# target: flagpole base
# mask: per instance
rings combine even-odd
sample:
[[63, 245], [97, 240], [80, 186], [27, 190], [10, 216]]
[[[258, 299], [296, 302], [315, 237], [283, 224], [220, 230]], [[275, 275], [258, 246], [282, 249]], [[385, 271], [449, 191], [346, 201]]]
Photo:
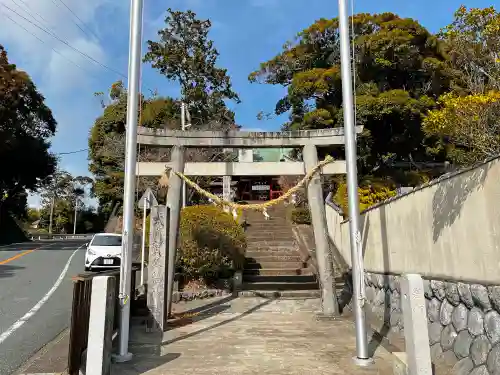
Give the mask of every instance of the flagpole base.
[[370, 366], [374, 364], [374, 362], [373, 358], [363, 358], [353, 357], [353, 361], [357, 366], [362, 367], [366, 367]]

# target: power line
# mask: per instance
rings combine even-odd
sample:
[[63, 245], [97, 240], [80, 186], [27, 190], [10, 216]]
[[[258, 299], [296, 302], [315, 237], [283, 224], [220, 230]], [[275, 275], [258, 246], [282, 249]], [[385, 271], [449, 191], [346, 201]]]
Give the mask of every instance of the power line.
[[3, 12], [2, 13], [2, 14], [15, 24], [24, 30], [28, 33], [30, 34], [41, 42], [45, 44], [45, 42], [40, 38], [38, 36], [31, 32], [26, 28], [22, 25], [16, 21], [9, 15]]
[[[90, 34], [89, 36], [86, 31], [76, 22], [74, 22], [77, 27], [87, 36], [90, 38]], [[52, 0], [52, 3], [58, 8], [60, 8], [58, 4], [58, 3], [55, 2], [55, 0]]]
[[[59, 0], [60, 3], [77, 19], [84, 27], [90, 31], [97, 40], [99, 40], [99, 37], [94, 33], [92, 29], [90, 29], [80, 17], [62, 0]], [[74, 22], [79, 29], [86, 35], [90, 38], [92, 37], [76, 22]], [[59, 7], [55, 1], [56, 0], [52, 0], [53, 3], [58, 7]]]
[[86, 149], [82, 149], [73, 151], [65, 152], [56, 153], [54, 154], [58, 156], [61, 155], [67, 155], [74, 154], [82, 152], [88, 151], [88, 148], [84, 148]]
[[[55, 31], [47, 20], [39, 13], [35, 10], [33, 10], [25, 0], [10, 0], [33, 19], [35, 23], [39, 23], [40, 24], [44, 23], [47, 29], [49, 29], [55, 33]], [[74, 65], [93, 76], [96, 78], [98, 78], [94, 73], [87, 69], [81, 66], [54, 48], [50, 47], [53, 52], [64, 58]], [[46, 44], [46, 42], [40, 38], [35, 34], [6, 14], [2, 13], [7, 17], [14, 23], [40, 41], [41, 43]], [[38, 21], [29, 10], [35, 13], [43, 22]], [[22, 8], [17, 1], [20, 1], [28, 10]]]
[[[27, 0], [19, 0], [26, 8], [33, 11], [42, 21], [43, 24], [44, 22], [47, 26], [49, 28], [53, 30], [48, 21], [38, 12], [37, 11], [32, 9], [30, 5], [25, 1]], [[34, 17], [27, 11], [25, 10], [26, 14], [27, 13], [36, 21]], [[13, 2], [20, 7], [18, 3], [16, 3], [16, 0], [10, 0]]]
[[[12, 22], [37, 39], [43, 44], [46, 44], [45, 41], [32, 32], [15, 20], [9, 15], [2, 12], [2, 14], [6, 17]], [[90, 74], [92, 74], [93, 73], [84, 68], [64, 55], [62, 53], [51, 47], [51, 50], [60, 56], [64, 58], [77, 67]]]
[[116, 70], [102, 63], [86, 53], [81, 51], [73, 46], [65, 40], [61, 38], [52, 32], [34, 23], [13, 9], [6, 5], [2, 3], [1, 5], [17, 15], [32, 25], [46, 33], [54, 38], [72, 49], [83, 56], [98, 64], [104, 68], [122, 77], [127, 79], [127, 76]]
[[[31, 21], [3, 3], [0, 3], [2, 5], [6, 8], [32, 25], [41, 30], [50, 36], [57, 40], [66, 45], [81, 55], [100, 65], [102, 67], [122, 77], [123, 78], [128, 79], [128, 76], [102, 63], [91, 56], [85, 53], [74, 47], [69, 43], [65, 40], [61, 39], [55, 32], [49, 31], [45, 28], [37, 24], [38, 22], [30, 12], [26, 10], [19, 7], [19, 4], [16, 3], [16, 5], [30, 16], [36, 23]], [[66, 59], [73, 64], [79, 68], [96, 77], [93, 73], [86, 69], [82, 67], [58, 51], [53, 48], [51, 48], [54, 52]], [[28, 30], [13, 19], [14, 18], [9, 17], [11, 20], [24, 30], [36, 38], [41, 42], [45, 44], [46, 43], [33, 33]], [[34, 11], [40, 18], [40, 19], [44, 20], [48, 27], [53, 30], [53, 29], [43, 17], [38, 12]], [[25, 1], [26, 0], [20, 0], [26, 7], [31, 9]], [[154, 91], [153, 90], [146, 86], [147, 90]], [[14, 2], [16, 0], [11, 0]], [[4, 13], [4, 15], [8, 15]]]

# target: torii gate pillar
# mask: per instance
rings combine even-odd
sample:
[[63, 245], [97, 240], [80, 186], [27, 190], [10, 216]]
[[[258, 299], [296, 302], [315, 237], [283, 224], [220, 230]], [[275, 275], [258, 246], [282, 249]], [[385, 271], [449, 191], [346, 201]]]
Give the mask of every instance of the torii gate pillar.
[[[339, 315], [339, 308], [336, 293], [332, 259], [327, 234], [325, 207], [320, 174], [316, 173], [309, 182], [307, 189], [307, 193], [316, 247], [316, 253], [321, 293], [322, 314], [326, 317]], [[316, 146], [312, 145], [305, 145], [303, 149], [303, 158], [307, 173], [318, 165], [318, 159]]]

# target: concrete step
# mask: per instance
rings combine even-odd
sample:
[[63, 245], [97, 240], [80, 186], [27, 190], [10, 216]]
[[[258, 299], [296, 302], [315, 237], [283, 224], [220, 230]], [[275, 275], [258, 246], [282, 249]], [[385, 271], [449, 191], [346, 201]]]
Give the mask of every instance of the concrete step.
[[247, 246], [246, 253], [253, 252], [260, 252], [275, 253], [288, 252], [286, 253], [294, 252], [298, 252], [298, 247], [293, 244], [272, 243], [266, 242], [260, 242], [258, 243], [248, 243]]
[[304, 268], [289, 268], [279, 267], [277, 268], [245, 268], [243, 271], [243, 277], [252, 276], [259, 276], [257, 275], [264, 276], [306, 276], [313, 275], [312, 269]]
[[315, 275], [311, 274], [307, 275], [264, 275], [255, 275], [243, 274], [243, 282], [252, 283], [258, 283], [262, 282], [267, 283], [308, 283], [312, 282], [317, 283]]
[[293, 242], [295, 238], [293, 234], [293, 232], [281, 233], [274, 233], [270, 232], [266, 233], [261, 233], [257, 232], [251, 233], [247, 232], [245, 236], [246, 236], [248, 242], [267, 241], [282, 241]]
[[319, 289], [314, 290], [280, 290], [282, 291], [274, 290], [246, 290], [238, 292], [238, 296], [243, 297], [253, 297], [276, 298], [287, 298], [291, 299], [295, 298], [300, 299], [317, 298], [321, 298], [321, 293]]
[[245, 255], [247, 264], [254, 263], [265, 263], [269, 262], [274, 263], [299, 262], [302, 262], [302, 258], [298, 252], [285, 252], [281, 253], [275, 252], [274, 253], [256, 252], [248, 253], [248, 251]]
[[258, 261], [254, 259], [249, 259], [245, 264], [245, 269], [299, 269], [307, 267], [307, 263], [300, 261], [272, 261], [268, 262], [264, 261]]
[[290, 222], [287, 218], [283, 217], [276, 217], [269, 219], [271, 220], [265, 220], [262, 216], [262, 220], [261, 218], [247, 218], [246, 221], [248, 228], [250, 228], [256, 226], [264, 226], [275, 225], [279, 226], [284, 227], [290, 226]]
[[251, 222], [247, 221], [245, 226], [245, 230], [247, 231], [258, 230], [269, 230], [273, 229], [280, 230], [291, 230], [291, 227], [289, 223], [285, 221], [279, 222], [268, 221], [264, 222]]
[[245, 234], [247, 238], [264, 238], [264, 239], [269, 237], [276, 238], [283, 238], [288, 239], [291, 235], [293, 239], [293, 231], [289, 230], [290, 229], [284, 230], [269, 230], [269, 228], [266, 229], [257, 229], [259, 230], [253, 229], [248, 231], [247, 230]]
[[290, 230], [291, 226], [289, 222], [285, 219], [281, 221], [272, 220], [268, 221], [256, 222], [254, 221], [250, 222], [247, 220], [245, 228], [247, 229], [245, 230], [261, 229], [265, 229], [269, 230], [270, 228], [281, 229], [286, 229]]
[[319, 289], [318, 282], [244, 282], [242, 285], [242, 290], [247, 291], [283, 291], [314, 290]]
[[264, 261], [270, 257], [279, 257], [279, 261], [289, 260], [292, 261], [301, 260], [300, 253], [297, 251], [292, 251], [287, 251], [276, 252], [264, 251], [254, 251], [245, 253], [245, 258], [259, 262]]

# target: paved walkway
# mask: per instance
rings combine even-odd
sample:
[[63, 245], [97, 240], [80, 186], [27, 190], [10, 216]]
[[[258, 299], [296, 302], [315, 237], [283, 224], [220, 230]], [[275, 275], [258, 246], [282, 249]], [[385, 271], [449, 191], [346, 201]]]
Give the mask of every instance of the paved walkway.
[[[151, 333], [145, 333], [145, 326], [132, 326], [130, 351], [135, 355], [133, 360], [125, 364], [113, 364], [112, 375], [136, 375], [140, 374], [155, 375], [184, 375], [188, 373], [203, 375], [288, 374], [339, 374], [366, 375], [371, 374], [388, 375], [392, 374], [392, 355], [379, 345], [374, 355], [375, 364], [366, 368], [360, 368], [353, 365], [352, 357], [355, 353], [355, 332], [353, 322], [344, 318], [332, 321], [316, 321], [314, 315], [319, 305], [319, 300], [269, 300], [258, 298], [235, 299], [225, 298], [200, 308], [193, 313], [188, 312], [174, 324], [174, 328], [165, 333], [162, 340]], [[164, 341], [160, 345], [154, 343]]]

